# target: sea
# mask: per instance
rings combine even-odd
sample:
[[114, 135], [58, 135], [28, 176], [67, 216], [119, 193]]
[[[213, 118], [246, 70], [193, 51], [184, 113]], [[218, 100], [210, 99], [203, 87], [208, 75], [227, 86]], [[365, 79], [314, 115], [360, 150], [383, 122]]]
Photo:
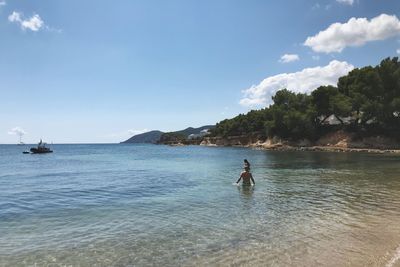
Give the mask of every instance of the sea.
[[[21, 154], [27, 147], [14, 145], [0, 145], [0, 266], [387, 266], [400, 266], [400, 156], [392, 154], [264, 151], [245, 148], [188, 146], [178, 147], [144, 144], [75, 144], [71, 145], [53, 145], [51, 154]], [[249, 159], [256, 186], [234, 185], [243, 169], [243, 159]]]

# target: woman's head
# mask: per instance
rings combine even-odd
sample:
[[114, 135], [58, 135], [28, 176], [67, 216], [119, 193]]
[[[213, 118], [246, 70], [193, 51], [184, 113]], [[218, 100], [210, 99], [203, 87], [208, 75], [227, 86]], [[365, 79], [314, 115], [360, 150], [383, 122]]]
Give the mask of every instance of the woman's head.
[[244, 170], [247, 172], [251, 169], [247, 166], [243, 168], [245, 169]]
[[248, 167], [250, 167], [250, 164], [247, 159], [244, 159], [244, 165]]

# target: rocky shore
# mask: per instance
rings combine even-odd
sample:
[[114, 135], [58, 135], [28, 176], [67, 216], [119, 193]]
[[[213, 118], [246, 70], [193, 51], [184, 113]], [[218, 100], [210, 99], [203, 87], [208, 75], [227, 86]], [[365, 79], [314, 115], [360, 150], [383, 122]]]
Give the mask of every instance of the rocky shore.
[[278, 137], [270, 138], [262, 140], [259, 135], [244, 136], [218, 137], [206, 137], [201, 141], [200, 145], [207, 146], [228, 146], [247, 147], [257, 149], [284, 151], [316, 151], [339, 152], [358, 152], [381, 153], [395, 153], [400, 154], [400, 142], [390, 138], [380, 136], [361, 138], [356, 138], [353, 134], [342, 131], [338, 131], [324, 136], [314, 142], [307, 140], [294, 141], [284, 140]]

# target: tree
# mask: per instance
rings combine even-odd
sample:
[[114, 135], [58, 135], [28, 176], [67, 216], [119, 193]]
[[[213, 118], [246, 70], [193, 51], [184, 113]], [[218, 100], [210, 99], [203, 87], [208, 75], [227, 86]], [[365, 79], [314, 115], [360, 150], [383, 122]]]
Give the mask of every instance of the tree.
[[321, 86], [312, 92], [312, 102], [315, 108], [317, 115], [317, 120], [321, 125], [329, 116], [334, 115], [343, 125], [342, 117], [345, 117], [351, 115], [352, 106], [349, 97], [344, 95], [339, 92], [338, 88], [331, 86]]
[[313, 138], [315, 131], [315, 126], [314, 121], [315, 115], [315, 111], [311, 104], [311, 97], [305, 94], [296, 94], [285, 89], [284, 89], [277, 92], [273, 98], [274, 104], [269, 108], [272, 115], [272, 119], [266, 123], [266, 131], [270, 136], [277, 135], [286, 138], [296, 139], [307, 138]]

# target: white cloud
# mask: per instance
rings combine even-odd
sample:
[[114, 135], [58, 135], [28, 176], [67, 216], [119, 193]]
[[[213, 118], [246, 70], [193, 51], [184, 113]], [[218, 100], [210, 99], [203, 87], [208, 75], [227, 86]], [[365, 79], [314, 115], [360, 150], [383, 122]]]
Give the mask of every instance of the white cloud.
[[0, 7], [3, 6], [7, 5], [6, 4], [6, 1], [4, 0], [0, 0]]
[[43, 25], [44, 24], [42, 19], [41, 19], [39, 15], [36, 14], [33, 16], [28, 20], [24, 20], [21, 25], [24, 29], [25, 28], [29, 29], [33, 31], [38, 31]]
[[20, 14], [21, 13], [17, 12], [14, 11], [10, 16], [9, 14], [8, 20], [11, 22], [20, 22], [21, 20]]
[[354, 0], [336, 0], [337, 2], [342, 4], [353, 5], [354, 4]]
[[297, 93], [309, 93], [318, 87], [324, 85], [336, 85], [339, 78], [345, 75], [350, 71], [354, 69], [354, 66], [344, 61], [344, 62], [333, 60], [327, 65], [322, 67], [320, 66], [312, 68], [307, 68], [295, 73], [286, 73], [280, 74], [266, 78], [259, 84], [251, 87], [243, 91], [244, 97], [240, 100], [240, 104], [247, 107], [260, 106], [265, 106], [272, 103], [271, 97], [279, 90], [284, 88]]
[[400, 54], [400, 48], [395, 51], [397, 52], [395, 53]]
[[23, 136], [24, 135], [27, 133], [23, 128], [17, 126], [17, 127], [12, 128], [9, 132], [8, 130], [8, 134], [13, 135]]
[[333, 52], [340, 52], [345, 48], [349, 46], [361, 46], [368, 42], [372, 41], [383, 40], [400, 34], [400, 20], [394, 15], [381, 14], [381, 15], [371, 19], [370, 21], [366, 18], [351, 18], [347, 23], [336, 23], [332, 24], [325, 30], [321, 31], [314, 36], [308, 37], [304, 43], [305, 46], [311, 47], [313, 51], [318, 52], [330, 53]]
[[9, 15], [8, 19], [10, 22], [14, 22], [20, 24], [20, 25], [23, 30], [28, 29], [34, 31], [38, 31], [44, 26], [44, 22], [43, 21], [38, 14], [34, 14], [33, 16], [28, 19], [23, 19], [23, 17], [21, 13], [15, 11], [10, 15]]
[[286, 54], [282, 56], [281, 57], [279, 61], [279, 62], [283, 63], [287, 63], [297, 61], [300, 59], [298, 55], [296, 54]]

